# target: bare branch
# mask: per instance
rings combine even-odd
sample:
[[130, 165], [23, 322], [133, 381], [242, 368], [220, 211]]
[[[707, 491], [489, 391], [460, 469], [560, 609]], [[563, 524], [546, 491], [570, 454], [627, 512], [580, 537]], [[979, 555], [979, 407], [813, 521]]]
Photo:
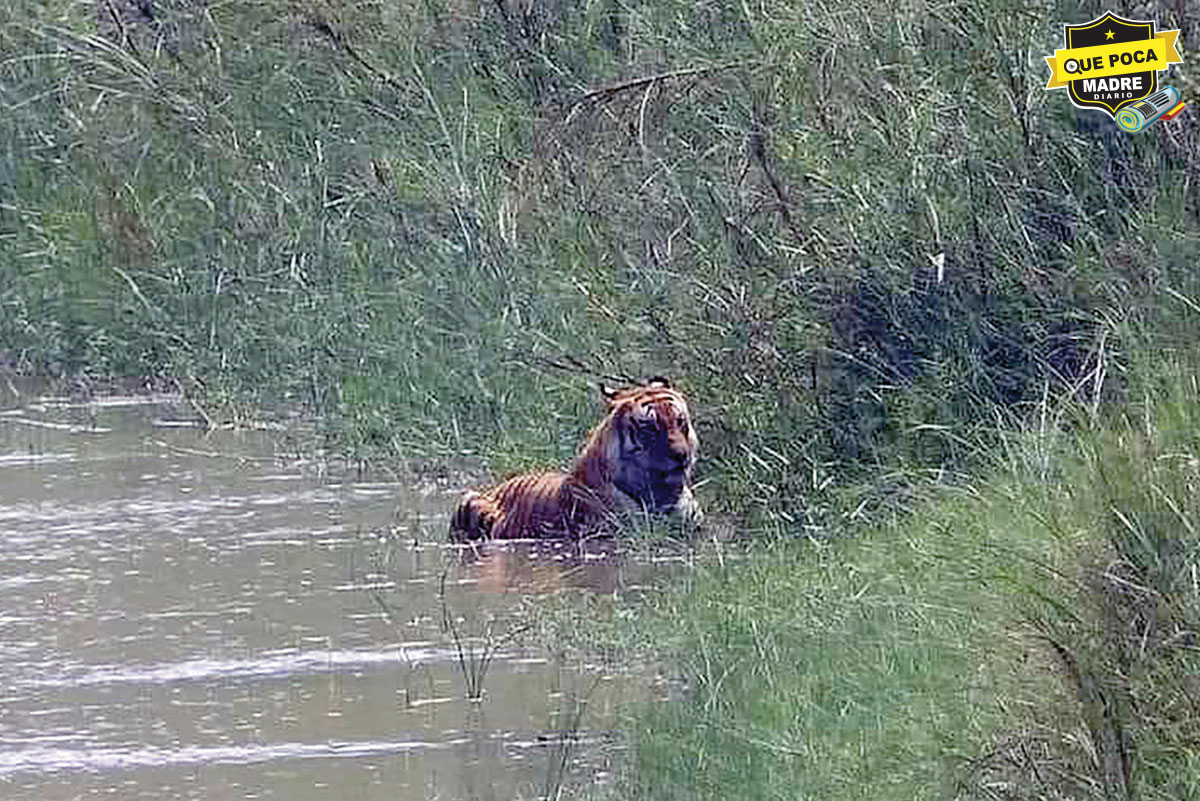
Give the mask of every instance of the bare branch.
[[587, 91], [576, 101], [576, 105], [593, 101], [606, 101], [624, 92], [645, 88], [657, 82], [679, 78], [705, 75], [745, 67], [762, 65], [757, 61], [740, 61], [724, 64], [675, 70], [625, 81], [620, 83]]

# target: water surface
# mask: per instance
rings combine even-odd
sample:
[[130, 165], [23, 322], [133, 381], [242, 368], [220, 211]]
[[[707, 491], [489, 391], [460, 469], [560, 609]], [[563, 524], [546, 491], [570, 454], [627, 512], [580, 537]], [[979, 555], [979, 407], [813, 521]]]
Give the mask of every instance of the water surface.
[[[85, 399], [48, 396], [16, 383], [0, 393], [0, 794], [5, 799], [142, 798], [410, 799], [539, 797], [563, 783], [578, 787], [608, 782], [620, 750], [618, 707], [650, 686], [643, 671], [553, 634], [573, 608], [602, 615], [648, 566], [623, 566], [608, 546], [582, 552], [507, 547], [465, 556], [445, 543], [446, 516], [460, 488], [434, 471], [400, 481], [360, 475], [296, 453], [289, 438], [276, 430], [206, 432], [194, 424], [195, 413], [173, 396], [135, 395]], [[561, 590], [579, 593], [583, 603], [563, 603]]]

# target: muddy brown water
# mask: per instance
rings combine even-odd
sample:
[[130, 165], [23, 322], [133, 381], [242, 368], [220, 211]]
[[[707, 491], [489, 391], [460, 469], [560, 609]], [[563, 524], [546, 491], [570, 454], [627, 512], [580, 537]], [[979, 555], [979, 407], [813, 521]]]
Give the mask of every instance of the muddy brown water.
[[[610, 782], [621, 755], [620, 716], [629, 703], [656, 691], [653, 671], [586, 646], [587, 615], [613, 615], [617, 596], [678, 567], [630, 563], [604, 547], [583, 550], [504, 548], [470, 556], [447, 544], [444, 532], [458, 489], [442, 483], [363, 479], [328, 462], [287, 453], [286, 438], [276, 431], [205, 432], [194, 425], [194, 413], [172, 396], [133, 395], [84, 400], [49, 396], [7, 381], [0, 398], [0, 799], [137, 798], [321, 799], [532, 798]], [[471, 700], [471, 679], [481, 671], [482, 694]]]

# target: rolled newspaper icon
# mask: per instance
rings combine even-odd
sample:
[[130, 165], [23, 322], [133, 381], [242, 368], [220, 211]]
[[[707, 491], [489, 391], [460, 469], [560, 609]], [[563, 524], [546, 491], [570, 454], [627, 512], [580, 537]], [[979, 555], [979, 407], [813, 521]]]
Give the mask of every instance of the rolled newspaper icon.
[[1116, 116], [1116, 122], [1123, 129], [1131, 133], [1141, 131], [1157, 119], [1165, 114], [1178, 104], [1180, 95], [1177, 90], [1169, 86], [1165, 86], [1143, 100], [1138, 102], [1119, 111]]

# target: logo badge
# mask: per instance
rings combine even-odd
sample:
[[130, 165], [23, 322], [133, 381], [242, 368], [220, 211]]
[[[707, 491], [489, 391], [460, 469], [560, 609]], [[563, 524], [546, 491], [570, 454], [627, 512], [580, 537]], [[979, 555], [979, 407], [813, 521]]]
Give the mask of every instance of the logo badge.
[[[1183, 62], [1176, 47], [1179, 30], [1156, 31], [1154, 21], [1125, 20], [1109, 11], [1094, 20], [1082, 25], [1064, 25], [1064, 46], [1046, 59], [1052, 73], [1047, 89], [1066, 88], [1075, 107], [1102, 111], [1129, 131], [1141, 130], [1159, 117], [1171, 118], [1184, 107], [1173, 87], [1159, 87], [1159, 72], [1167, 69], [1169, 64]], [[1120, 111], [1133, 106], [1129, 113], [1119, 116]]]

